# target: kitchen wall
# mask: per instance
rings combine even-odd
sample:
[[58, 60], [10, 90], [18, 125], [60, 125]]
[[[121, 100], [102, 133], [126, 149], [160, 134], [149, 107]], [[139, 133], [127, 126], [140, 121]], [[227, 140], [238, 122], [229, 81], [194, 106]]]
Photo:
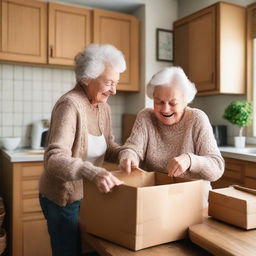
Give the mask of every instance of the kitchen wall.
[[[196, 97], [194, 101], [191, 105], [193, 107], [197, 107], [201, 109], [206, 112], [212, 124], [219, 125], [228, 125], [228, 144], [233, 144], [233, 136], [237, 136], [239, 129], [222, 118], [225, 109], [232, 101], [246, 99], [246, 95], [217, 95], [215, 96], [202, 96]], [[178, 18], [181, 18], [197, 11], [215, 3], [220, 1], [216, 0], [178, 0]], [[241, 5], [242, 6], [246, 6], [256, 1], [254, 0], [225, 0], [225, 2], [229, 2], [235, 4]]]
[[[18, 136], [22, 138], [21, 145], [23, 147], [29, 147], [30, 145], [31, 126], [34, 121], [44, 119], [50, 119], [51, 110], [57, 99], [63, 94], [75, 86], [75, 79], [73, 70], [69, 69], [63, 69], [47, 67], [40, 67], [10, 64], [0, 64], [0, 137], [11, 136]], [[116, 137], [117, 141], [121, 141], [121, 116], [124, 111], [124, 106], [123, 102], [125, 97], [124, 93], [119, 93], [114, 97], [110, 97], [109, 101], [112, 111], [113, 130]]]
[[140, 69], [141, 73], [141, 93], [132, 93], [126, 96], [126, 112], [133, 113], [137, 113], [141, 109], [147, 107], [152, 107], [152, 102], [145, 94], [145, 89], [147, 84], [153, 75], [162, 68], [168, 66], [172, 66], [174, 63], [158, 61], [156, 59], [156, 28], [160, 28], [172, 30], [172, 25], [174, 21], [179, 17], [177, 16], [178, 10], [178, 0], [143, 0], [144, 5], [136, 10], [133, 14], [138, 17], [141, 21], [141, 30], [140, 37], [141, 41], [140, 45], [141, 61]]
[[[7, 136], [22, 136], [21, 146], [29, 146], [30, 142], [31, 124], [35, 121], [44, 118], [50, 118], [51, 110], [58, 97], [74, 86], [74, 78], [73, 71], [69, 69], [65, 69], [18, 64], [0, 64], [0, 137]], [[94, 1], [84, 0], [82, 6], [87, 7], [88, 2], [92, 8], [96, 3], [102, 5], [97, 7], [116, 10], [116, 6], [125, 6], [122, 10], [129, 9], [128, 13], [132, 14], [140, 19], [140, 44], [141, 50], [140, 77], [141, 91], [137, 93], [122, 92], [118, 92], [116, 96], [110, 98], [109, 102], [112, 110], [113, 130], [117, 142], [121, 142], [121, 121], [123, 113], [136, 113], [141, 109], [152, 104], [150, 100], [145, 95], [145, 86], [153, 74], [161, 68], [173, 64], [166, 62], [162, 62], [156, 61], [156, 28], [172, 29], [172, 22], [177, 19], [178, 8], [176, 0], [141, 0], [125, 1], [121, 0], [103, 1], [98, 0]], [[81, 5], [82, 1], [64, 0], [59, 1], [60, 2]], [[132, 3], [135, 8], [127, 8], [127, 3]]]

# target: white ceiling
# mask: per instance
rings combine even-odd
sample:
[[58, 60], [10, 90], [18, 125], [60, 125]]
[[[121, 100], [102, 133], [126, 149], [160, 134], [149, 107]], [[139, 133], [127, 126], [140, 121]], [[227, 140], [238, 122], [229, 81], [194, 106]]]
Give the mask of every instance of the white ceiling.
[[88, 6], [91, 7], [102, 8], [110, 10], [128, 13], [134, 12], [133, 11], [144, 4], [146, 0], [51, 0], [48, 2], [53, 2], [60, 1], [58, 2], [68, 3], [76, 5]]

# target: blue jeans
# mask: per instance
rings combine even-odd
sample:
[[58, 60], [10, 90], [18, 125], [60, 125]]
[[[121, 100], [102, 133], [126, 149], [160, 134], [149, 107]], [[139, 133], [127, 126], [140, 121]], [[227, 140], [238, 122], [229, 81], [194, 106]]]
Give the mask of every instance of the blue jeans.
[[80, 207], [80, 201], [76, 201], [63, 207], [60, 206], [49, 200], [45, 197], [39, 193], [39, 198], [41, 207], [44, 215], [47, 221], [48, 231], [50, 236], [52, 251], [52, 256], [81, 256], [81, 238], [80, 236], [78, 219]]

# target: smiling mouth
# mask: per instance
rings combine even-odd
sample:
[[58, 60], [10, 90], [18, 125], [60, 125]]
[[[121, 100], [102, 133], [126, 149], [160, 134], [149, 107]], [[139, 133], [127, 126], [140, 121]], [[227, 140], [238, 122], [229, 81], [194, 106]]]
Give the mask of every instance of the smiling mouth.
[[162, 116], [165, 117], [169, 118], [173, 116], [174, 114], [175, 113], [169, 114], [165, 114], [161, 113]]

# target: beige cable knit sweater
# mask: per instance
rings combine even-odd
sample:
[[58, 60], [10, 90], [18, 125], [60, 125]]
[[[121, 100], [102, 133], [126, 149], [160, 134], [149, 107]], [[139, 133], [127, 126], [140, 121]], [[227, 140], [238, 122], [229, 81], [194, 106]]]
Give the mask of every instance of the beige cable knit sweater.
[[[60, 206], [64, 206], [69, 203], [82, 199], [83, 195], [83, 190], [82, 177], [92, 180], [97, 173], [105, 169], [93, 165], [89, 162], [85, 161], [87, 157], [87, 141], [88, 131], [96, 136], [98, 132], [103, 133], [107, 144], [107, 151], [105, 157], [108, 161], [115, 161], [118, 155], [119, 147], [114, 141], [112, 134], [110, 110], [108, 104], [104, 103], [98, 104], [98, 108], [93, 107], [90, 103], [86, 95], [82, 86], [76, 84], [76, 87], [61, 97], [54, 106], [52, 113], [50, 128], [48, 134], [48, 138], [44, 156], [44, 171], [40, 179], [39, 186], [40, 193]], [[103, 158], [98, 160], [99, 165], [103, 162]], [[98, 123], [98, 127], [94, 126]]]
[[199, 109], [187, 107], [183, 117], [178, 123], [170, 126], [162, 124], [156, 117], [152, 109], [145, 109], [140, 112], [137, 117], [130, 136], [127, 140], [122, 150], [119, 154], [119, 159], [121, 160], [127, 158], [132, 159], [138, 163], [140, 160], [140, 167], [145, 170], [150, 171], [154, 171], [167, 172], [166, 168], [169, 160], [182, 154], [187, 153], [191, 160], [191, 165], [188, 171], [183, 174], [184, 177], [214, 181], [220, 178], [224, 170], [224, 161], [217, 146], [210, 123], [206, 114]]

